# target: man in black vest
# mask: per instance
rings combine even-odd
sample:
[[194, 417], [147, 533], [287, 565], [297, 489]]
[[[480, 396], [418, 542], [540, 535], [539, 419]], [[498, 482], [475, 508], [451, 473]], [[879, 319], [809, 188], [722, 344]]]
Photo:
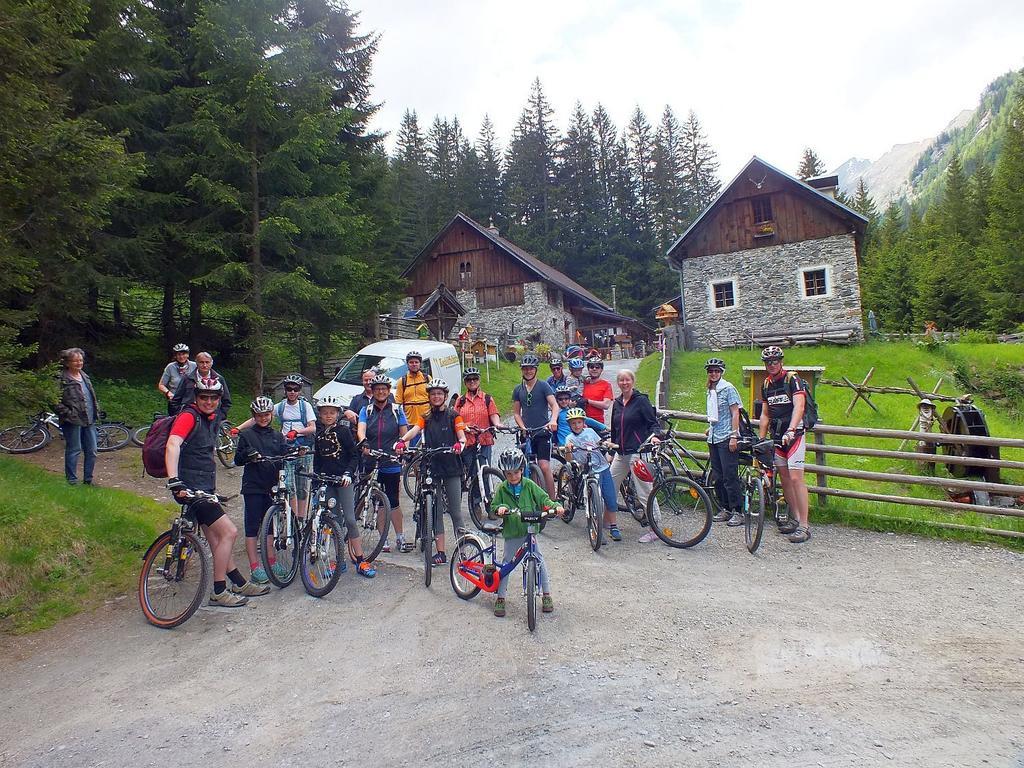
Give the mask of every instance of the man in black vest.
[[[175, 418], [165, 449], [165, 461], [168, 474], [167, 486], [178, 503], [187, 501], [190, 491], [198, 490], [213, 494], [216, 488], [216, 464], [214, 456], [223, 384], [220, 379], [197, 376], [194, 382], [195, 401], [185, 407]], [[215, 501], [202, 500], [191, 503], [191, 509], [197, 522], [203, 527], [213, 555], [214, 589], [209, 603], [223, 607], [239, 607], [247, 604], [247, 597], [269, 593], [269, 586], [255, 584], [242, 577], [234, 562], [231, 552], [239, 531]], [[232, 583], [231, 591], [226, 590], [226, 582], [229, 577]]]

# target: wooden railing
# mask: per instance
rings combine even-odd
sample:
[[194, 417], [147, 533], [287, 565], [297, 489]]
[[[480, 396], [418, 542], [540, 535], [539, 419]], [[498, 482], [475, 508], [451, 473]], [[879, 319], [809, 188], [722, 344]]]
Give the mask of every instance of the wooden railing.
[[[1017, 506], [1001, 506], [932, 499], [828, 487], [828, 477], [837, 477], [883, 484], [911, 485], [984, 492], [995, 495], [1016, 498], [1024, 497], [1024, 485], [997, 483], [953, 477], [941, 477], [861, 470], [827, 465], [827, 455], [878, 457], [932, 464], [990, 467], [1012, 470], [1024, 469], [1023, 461], [911, 452], [879, 448], [826, 444], [826, 435], [921, 441], [938, 445], [986, 446], [1024, 450], [1024, 439], [918, 432], [914, 431], [831, 425], [819, 423], [812, 431], [813, 442], [808, 442], [807, 451], [815, 457], [814, 462], [805, 464], [805, 473], [815, 476], [816, 485], [808, 485], [808, 491], [817, 496], [819, 505], [825, 505], [829, 497], [835, 497], [932, 508], [955, 512], [972, 512], [1024, 519], [1024, 510]], [[940, 527], [968, 530], [1016, 538], [1024, 538], [1024, 532], [935, 521], [930, 524]], [[707, 424], [706, 415], [698, 413], [660, 408], [660, 414], [676, 419]], [[680, 440], [705, 442], [704, 432], [673, 431]]]

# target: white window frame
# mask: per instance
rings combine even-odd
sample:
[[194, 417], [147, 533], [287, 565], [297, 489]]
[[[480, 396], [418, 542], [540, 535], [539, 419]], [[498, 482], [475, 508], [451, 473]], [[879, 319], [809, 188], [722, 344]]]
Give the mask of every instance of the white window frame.
[[[708, 282], [708, 303], [709, 309], [713, 312], [722, 312], [734, 310], [738, 308], [740, 304], [738, 288], [739, 284], [738, 275], [731, 276], [713, 279]], [[733, 305], [721, 307], [716, 306], [715, 295], [715, 285], [723, 284], [726, 283], [732, 283]]]
[[[802, 267], [798, 270], [797, 277], [799, 295], [801, 300], [810, 301], [826, 299], [833, 297], [833, 269], [831, 265], [825, 264]], [[817, 295], [807, 295], [806, 290], [805, 274], [812, 271], [824, 271], [825, 275], [825, 293]]]

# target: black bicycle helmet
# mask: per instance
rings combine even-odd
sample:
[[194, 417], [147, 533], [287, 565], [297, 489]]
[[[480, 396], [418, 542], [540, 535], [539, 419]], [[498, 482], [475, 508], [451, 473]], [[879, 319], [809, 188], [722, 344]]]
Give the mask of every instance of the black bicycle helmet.
[[522, 451], [516, 448], [512, 448], [506, 450], [501, 453], [498, 459], [498, 468], [503, 472], [521, 471], [526, 467], [526, 459]]
[[718, 368], [724, 372], [726, 368], [725, 362], [721, 359], [716, 357], [712, 357], [707, 360], [705, 364], [705, 370], [709, 370], [711, 368]]

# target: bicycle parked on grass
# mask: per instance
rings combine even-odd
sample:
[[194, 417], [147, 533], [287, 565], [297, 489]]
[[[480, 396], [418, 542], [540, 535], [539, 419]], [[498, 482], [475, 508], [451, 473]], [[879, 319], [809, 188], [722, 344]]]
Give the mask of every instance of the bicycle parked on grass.
[[[391, 505], [378, 478], [379, 462], [383, 460], [395, 460], [396, 454], [369, 448], [364, 455], [374, 461], [368, 470], [361, 474], [356, 484], [355, 497], [355, 517], [359, 529], [364, 558], [368, 562], [373, 562], [381, 552], [386, 541], [391, 523]], [[362, 443], [356, 448], [363, 448]]]
[[[586, 511], [588, 536], [592, 549], [597, 552], [603, 543], [603, 523], [605, 507], [597, 473], [593, 468], [593, 453], [606, 451], [613, 444], [605, 443], [597, 447], [577, 446], [573, 448], [565, 447], [566, 460], [560, 470], [556, 481], [557, 489], [557, 500], [564, 508], [563, 522], [570, 523], [578, 508]], [[586, 452], [586, 458], [582, 464], [571, 457], [571, 450], [582, 450]]]
[[501, 523], [490, 523], [482, 529], [486, 539], [474, 532], [462, 531], [454, 544], [450, 566], [450, 579], [455, 595], [464, 600], [470, 600], [482, 591], [493, 593], [497, 591], [502, 579], [506, 579], [519, 564], [523, 563], [523, 592], [527, 602], [527, 617], [529, 630], [534, 632], [536, 625], [537, 603], [540, 598], [540, 560], [537, 554], [536, 536], [540, 529], [540, 523], [554, 513], [549, 509], [527, 512], [512, 508], [507, 514], [519, 514], [527, 526], [527, 540], [507, 563], [498, 564], [496, 560], [496, 548], [497, 536], [501, 529]]
[[424, 573], [425, 586], [429, 587], [431, 583], [435, 541], [436, 535], [434, 529], [437, 512], [439, 497], [445, 493], [443, 483], [437, 481], [433, 474], [431, 464], [433, 457], [454, 452], [451, 447], [426, 448], [418, 446], [406, 449], [405, 455], [413, 455], [409, 458], [418, 458], [420, 467], [417, 477], [416, 492], [414, 506], [414, 519], [416, 523], [416, 532], [415, 536], [424, 555], [425, 575]]
[[190, 491], [170, 529], [159, 535], [145, 552], [138, 584], [140, 606], [146, 619], [155, 626], [168, 629], [178, 626], [190, 618], [200, 606], [210, 591], [213, 571], [211, 552], [192, 511], [192, 505], [197, 502], [212, 501], [219, 503], [226, 501], [225, 497], [196, 490]]
[[651, 436], [638, 447], [639, 458], [632, 462], [631, 470], [639, 479], [653, 484], [646, 510], [646, 518], [651, 528], [662, 541], [672, 547], [689, 548], [703, 541], [711, 528], [713, 503], [705, 489], [687, 476], [667, 473], [661, 452], [663, 443], [653, 444]]
[[[54, 439], [54, 432], [63, 439], [63, 435], [58, 418], [54, 412], [42, 411], [35, 416], [29, 416], [30, 424], [8, 428], [0, 432], [0, 449], [13, 454], [27, 454], [41, 450]], [[97, 437], [97, 450], [102, 453], [120, 449], [127, 445], [130, 439], [129, 427], [122, 421], [108, 421], [105, 412], [99, 411], [95, 425]]]

